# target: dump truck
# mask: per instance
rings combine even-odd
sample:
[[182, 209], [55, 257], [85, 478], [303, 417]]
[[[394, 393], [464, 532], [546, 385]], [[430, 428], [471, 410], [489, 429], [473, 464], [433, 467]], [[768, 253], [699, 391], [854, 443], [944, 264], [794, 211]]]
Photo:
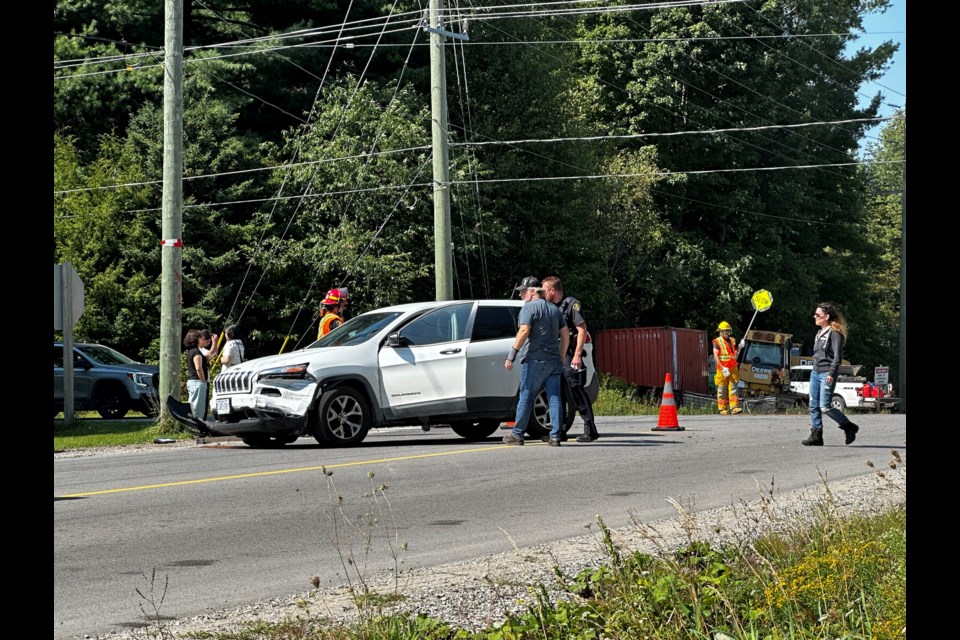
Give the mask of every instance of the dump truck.
[[738, 351], [739, 394], [742, 402], [747, 410], [783, 410], [804, 403], [807, 398], [791, 390], [790, 362], [794, 357], [794, 347], [791, 334], [760, 330], [748, 330]]

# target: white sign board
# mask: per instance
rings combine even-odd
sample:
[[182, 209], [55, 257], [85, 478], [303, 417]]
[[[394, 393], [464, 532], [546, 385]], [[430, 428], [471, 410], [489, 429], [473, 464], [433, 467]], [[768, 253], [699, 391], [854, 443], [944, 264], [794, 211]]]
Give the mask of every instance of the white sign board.
[[874, 384], [878, 386], [884, 386], [888, 384], [889, 380], [889, 367], [883, 366], [879, 366], [875, 368], [875, 375]]

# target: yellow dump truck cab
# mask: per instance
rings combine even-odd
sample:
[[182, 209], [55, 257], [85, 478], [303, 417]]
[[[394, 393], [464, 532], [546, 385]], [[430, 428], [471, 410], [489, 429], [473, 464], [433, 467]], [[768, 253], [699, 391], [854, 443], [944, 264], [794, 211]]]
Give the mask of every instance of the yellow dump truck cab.
[[790, 382], [790, 370], [792, 343], [792, 334], [758, 330], [751, 330], [746, 333], [743, 346], [738, 352], [740, 386], [745, 397], [764, 395], [776, 395], [789, 390]]

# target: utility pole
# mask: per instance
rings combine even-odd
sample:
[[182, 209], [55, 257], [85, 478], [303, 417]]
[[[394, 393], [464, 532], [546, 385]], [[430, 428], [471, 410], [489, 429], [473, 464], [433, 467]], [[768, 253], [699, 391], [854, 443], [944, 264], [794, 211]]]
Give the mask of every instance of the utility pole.
[[164, 107], [164, 120], [161, 255], [162, 260], [159, 379], [161, 415], [167, 415], [166, 398], [172, 395], [176, 400], [180, 400], [181, 347], [180, 340], [182, 317], [182, 182], [183, 160], [182, 142], [183, 122], [182, 64], [183, 60], [183, 0], [165, 0]]
[[440, 0], [430, 0], [429, 12], [431, 82], [432, 141], [433, 159], [435, 254], [435, 291], [437, 301], [449, 300], [453, 299], [452, 254], [452, 234], [451, 230], [448, 147], [447, 143], [448, 125], [444, 49], [444, 36], [441, 32], [440, 19]]
[[903, 158], [901, 194], [901, 246], [900, 269], [899, 361], [898, 382], [898, 392], [900, 396], [900, 411], [906, 414], [907, 398], [907, 379], [906, 322], [907, 308], [906, 279], [906, 234], [907, 230], [906, 221], [906, 127], [904, 123]]

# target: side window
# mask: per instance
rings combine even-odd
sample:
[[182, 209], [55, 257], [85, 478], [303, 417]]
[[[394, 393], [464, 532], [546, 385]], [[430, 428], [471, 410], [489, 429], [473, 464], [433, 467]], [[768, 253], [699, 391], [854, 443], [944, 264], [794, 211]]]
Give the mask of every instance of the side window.
[[476, 342], [488, 340], [516, 337], [517, 332], [517, 307], [482, 307], [478, 308], [472, 332], [471, 341]]
[[445, 307], [423, 315], [401, 329], [400, 333], [407, 341], [409, 345], [419, 346], [459, 340], [463, 339], [473, 303]]
[[53, 346], [53, 368], [63, 368], [63, 347]]

